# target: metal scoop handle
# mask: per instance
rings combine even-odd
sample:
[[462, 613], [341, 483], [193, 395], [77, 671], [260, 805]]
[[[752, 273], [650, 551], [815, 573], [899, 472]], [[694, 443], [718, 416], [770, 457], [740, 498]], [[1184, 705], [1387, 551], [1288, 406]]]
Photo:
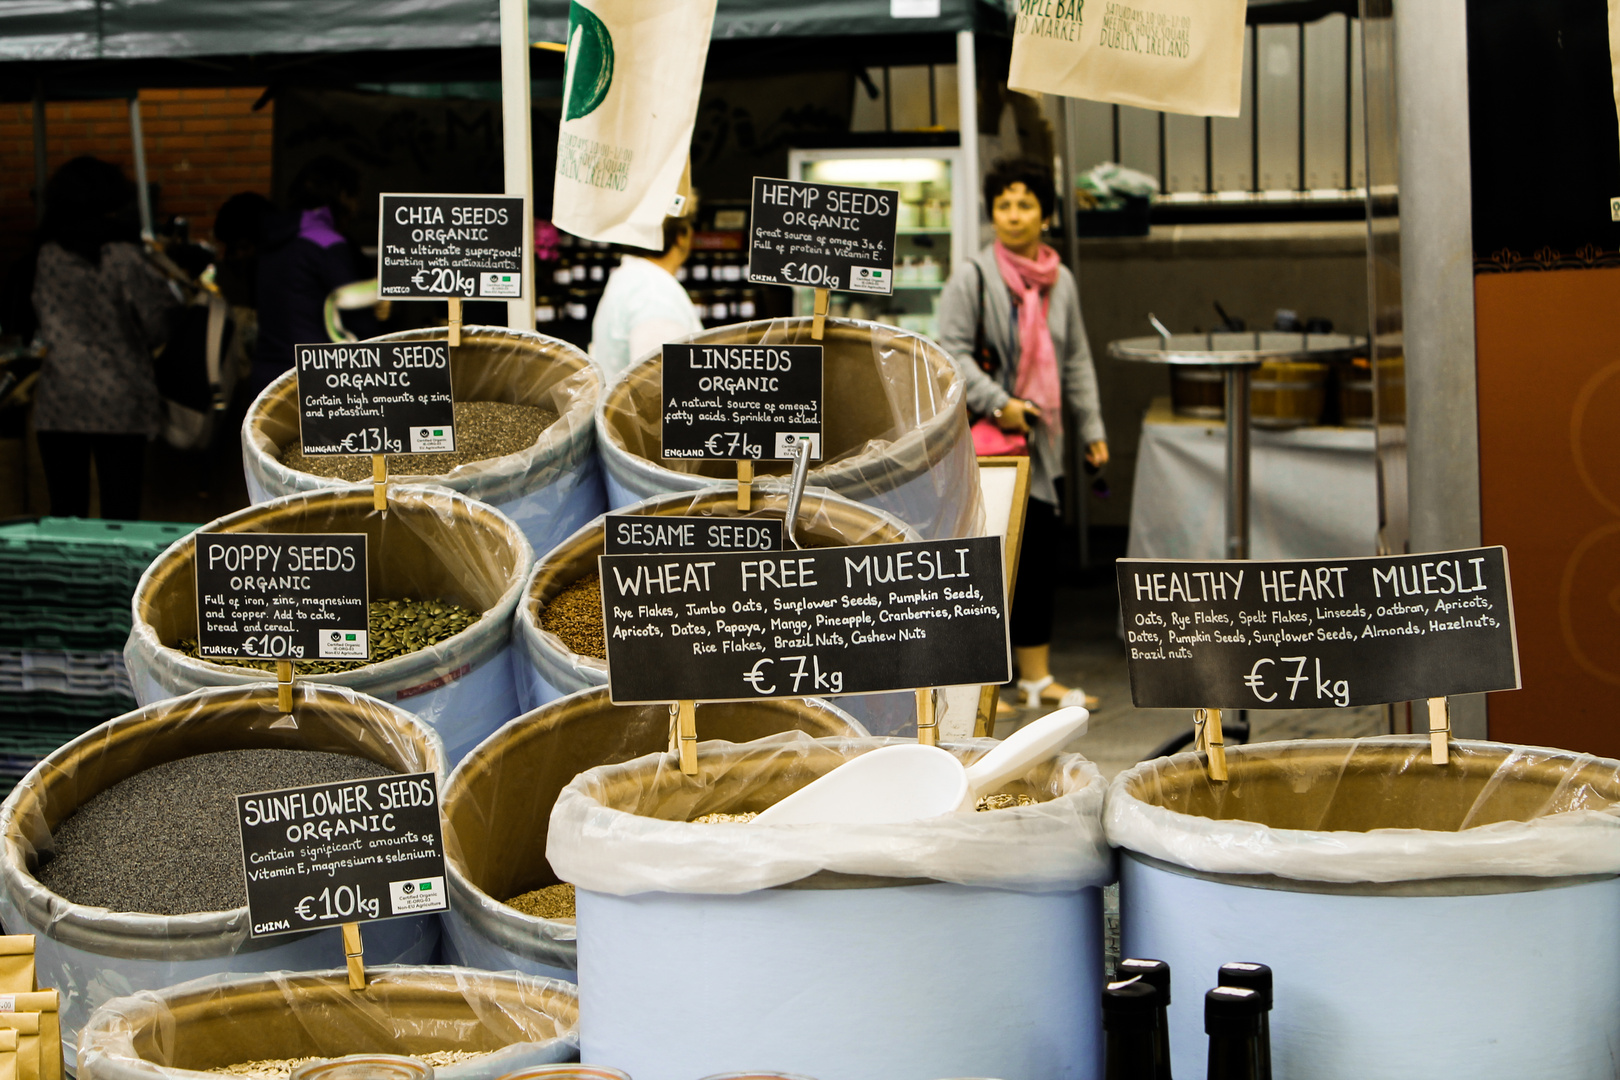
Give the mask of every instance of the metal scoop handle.
[[792, 451], [794, 463], [791, 475], [784, 530], [787, 541], [796, 549], [803, 547], [796, 538], [796, 523], [807, 481], [811, 457], [810, 442], [804, 439], [795, 439], [792, 445]]

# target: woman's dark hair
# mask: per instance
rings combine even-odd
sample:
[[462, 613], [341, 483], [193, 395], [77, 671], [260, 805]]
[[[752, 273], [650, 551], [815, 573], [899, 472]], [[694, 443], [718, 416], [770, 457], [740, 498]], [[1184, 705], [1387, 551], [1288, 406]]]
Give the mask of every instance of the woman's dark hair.
[[292, 209], [303, 211], [327, 207], [336, 208], [343, 196], [354, 198], [359, 194], [359, 174], [355, 168], [334, 157], [324, 155], [305, 164], [295, 176], [289, 190], [289, 199]]
[[667, 216], [664, 220], [662, 228], [662, 249], [656, 252], [628, 245], [616, 245], [616, 250], [621, 254], [629, 254], [647, 258], [657, 258], [668, 254], [679, 242], [683, 237], [693, 232], [693, 226], [690, 217], [681, 217]]
[[1044, 216], [1049, 216], [1056, 211], [1057, 196], [1050, 166], [1032, 158], [996, 160], [984, 180], [983, 189], [986, 212], [992, 214], [995, 199], [1015, 183], [1021, 183], [1036, 197]]
[[140, 242], [139, 220], [135, 207], [136, 188], [118, 166], [91, 156], [79, 156], [62, 165], [50, 179], [45, 190], [45, 214], [41, 232], [41, 241], [51, 241], [99, 266], [102, 247], [111, 242]]

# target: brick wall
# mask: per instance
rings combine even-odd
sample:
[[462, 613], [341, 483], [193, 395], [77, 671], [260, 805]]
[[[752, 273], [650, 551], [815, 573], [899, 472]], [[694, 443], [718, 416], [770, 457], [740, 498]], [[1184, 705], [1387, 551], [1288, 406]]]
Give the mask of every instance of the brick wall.
[[[141, 90], [140, 97], [149, 179], [160, 189], [153, 211], [159, 221], [174, 214], [192, 219], [192, 238], [209, 239], [214, 214], [227, 197], [241, 191], [270, 192], [273, 104], [255, 113], [250, 108], [263, 91], [257, 88], [230, 89]], [[49, 102], [46, 112], [48, 167], [51, 172], [75, 155], [90, 154], [118, 163], [132, 179], [134, 171], [127, 102], [122, 100]], [[32, 104], [0, 104], [0, 267], [9, 266], [27, 248], [34, 226]]]

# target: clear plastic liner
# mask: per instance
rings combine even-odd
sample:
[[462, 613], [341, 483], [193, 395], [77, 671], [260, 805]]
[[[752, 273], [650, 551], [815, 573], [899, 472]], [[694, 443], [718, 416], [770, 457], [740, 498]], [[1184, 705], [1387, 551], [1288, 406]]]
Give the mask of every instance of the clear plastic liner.
[[[884, 324], [828, 318], [825, 328], [823, 459], [811, 469], [810, 482], [858, 502], [885, 510], [913, 526], [925, 540], [981, 534], [983, 515], [975, 455], [964, 406], [964, 383], [951, 357], [929, 339]], [[623, 506], [653, 495], [736, 481], [734, 461], [661, 460], [661, 352], [650, 353], [631, 366], [606, 391], [596, 417], [598, 445], [605, 469], [609, 506]], [[813, 344], [809, 317], [751, 322], [720, 327], [682, 340], [706, 344]], [[759, 462], [757, 468], [763, 474], [786, 474], [788, 462]]]
[[[533, 562], [532, 548], [513, 522], [495, 509], [444, 488], [411, 484], [389, 484], [387, 511], [374, 511], [370, 485], [354, 485], [288, 496], [217, 519], [201, 531], [322, 533], [361, 532], [367, 533], [370, 588], [373, 599], [415, 598], [451, 602], [483, 613], [472, 626], [435, 646], [350, 671], [319, 676], [321, 683], [350, 687], [414, 712], [440, 732], [452, 762], [519, 711], [509, 655], [512, 620]], [[193, 533], [171, 545], [144, 573], [132, 601], [133, 619], [124, 659], [138, 700], [147, 703], [209, 685], [249, 685], [275, 679], [271, 672], [189, 658], [174, 647], [180, 639], [195, 637], [197, 622]]]
[[[513, 651], [514, 674], [520, 704], [525, 712], [576, 691], [609, 683], [606, 661], [576, 653], [541, 624], [540, 609], [577, 580], [597, 570], [597, 558], [603, 553], [605, 520], [598, 517], [537, 561], [517, 611]], [[919, 539], [914, 529], [882, 510], [852, 502], [824, 489], [806, 488], [800, 507], [796, 533], [802, 546], [815, 547], [905, 542]], [[754, 485], [750, 512], [737, 511], [735, 485], [658, 496], [618, 509], [615, 514], [783, 519], [788, 503], [786, 480], [776, 479]], [[903, 734], [908, 727], [915, 733], [915, 702], [909, 694], [873, 694], [839, 698], [839, 704], [875, 734]]]
[[[294, 964], [313, 967], [337, 961], [344, 955], [338, 929], [251, 940], [247, 908], [171, 916], [109, 910], [76, 904], [44, 887], [32, 874], [42, 852], [51, 850], [53, 830], [81, 805], [112, 785], [160, 764], [209, 752], [254, 748], [294, 749], [340, 753], [367, 758], [401, 772], [446, 772], [443, 743], [431, 727], [409, 713], [346, 688], [297, 683], [293, 713], [280, 713], [273, 683], [205, 689], [108, 720], [53, 752], [30, 771], [0, 807], [0, 919], [9, 933], [35, 934], [38, 983], [60, 989], [63, 1032], [68, 1043], [95, 1007], [110, 998], [226, 970], [260, 970]], [[379, 962], [430, 960], [439, 941], [436, 915], [385, 921], [366, 927], [367, 956]]]
[[163, 989], [113, 999], [98, 1009], [79, 1037], [79, 1080], [219, 1080], [212, 1068], [245, 1062], [307, 1057], [333, 1058], [358, 1053], [417, 1055], [446, 1051], [484, 1052], [488, 1057], [433, 1068], [440, 1080], [492, 1080], [531, 1066], [578, 1060], [578, 1001], [572, 983], [509, 972], [486, 972], [457, 967], [383, 966], [368, 966], [365, 990], [350, 990], [345, 969], [206, 977]]
[[[670, 755], [652, 755], [582, 773], [559, 795], [551, 816], [547, 855], [558, 876], [584, 890], [619, 896], [651, 892], [720, 895], [749, 893], [795, 882], [819, 873], [927, 880], [1032, 893], [1067, 892], [1112, 881], [1112, 859], [1102, 833], [1101, 812], [1105, 782], [1095, 765], [1079, 755], [1057, 755], [1002, 790], [1036, 797], [1035, 804], [990, 812], [968, 811], [895, 825], [818, 825], [690, 824], [700, 815], [761, 810], [855, 756], [903, 739], [814, 739], [796, 731], [742, 745], [700, 744], [698, 775], [686, 777]], [[977, 738], [944, 747], [968, 764], [997, 744]]]
[[[569, 696], [510, 722], [467, 757], [444, 787], [446, 866], [451, 908], [444, 916], [447, 950], [462, 964], [496, 964], [541, 975], [555, 970], [571, 975], [577, 964], [574, 921], [541, 918], [512, 909], [503, 900], [559, 882], [548, 861], [546, 830], [538, 825], [548, 820], [559, 793], [580, 773], [601, 765], [635, 760], [668, 747], [669, 714], [666, 706], [614, 706], [602, 687]], [[792, 729], [813, 737], [865, 736], [863, 726], [833, 703], [815, 699], [769, 699], [760, 701], [701, 704], [696, 711], [700, 738], [742, 743]]]
[[1208, 780], [1202, 755], [1188, 753], [1146, 762], [1115, 777], [1107, 793], [1107, 839], [1112, 845], [1193, 870], [1221, 874], [1252, 874], [1319, 882], [1380, 883], [1463, 877], [1557, 877], [1620, 873], [1620, 762], [1567, 751], [1484, 742], [1451, 742], [1448, 765], [1432, 765], [1427, 736], [1273, 742], [1227, 748], [1230, 781], [1219, 785]]
[[[461, 465], [435, 477], [397, 477], [403, 481], [438, 484], [499, 508], [517, 523], [537, 551], [545, 551], [607, 507], [595, 445], [594, 415], [602, 393], [602, 374], [581, 351], [562, 341], [534, 333], [495, 327], [470, 326], [463, 329], [462, 344], [451, 351], [454, 394], [457, 401], [494, 401], [545, 407], [556, 411], [560, 418], [543, 432], [535, 444], [521, 452]], [[347, 481], [295, 471], [282, 463], [280, 454], [300, 437], [295, 372], [288, 372], [267, 387], [252, 404], [242, 428], [243, 463], [251, 500], [255, 505], [286, 494], [347, 486]], [[378, 342], [443, 340], [444, 328], [428, 328], [380, 336]]]

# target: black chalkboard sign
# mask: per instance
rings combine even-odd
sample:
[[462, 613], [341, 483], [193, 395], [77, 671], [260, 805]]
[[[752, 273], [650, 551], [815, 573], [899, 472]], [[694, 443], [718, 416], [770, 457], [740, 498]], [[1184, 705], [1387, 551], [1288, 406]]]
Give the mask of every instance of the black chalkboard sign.
[[611, 700], [617, 703], [827, 696], [1006, 681], [1010, 670], [1000, 540], [994, 536], [898, 544], [810, 549], [775, 553], [715, 553], [704, 555], [625, 555], [600, 557]]
[[1284, 709], [1349, 707], [1518, 688], [1519, 672], [1508, 567], [1503, 547], [1406, 556], [1317, 560], [1207, 562], [1123, 559], [1116, 563], [1134, 705], [1138, 707]]
[[518, 195], [380, 194], [378, 266], [379, 294], [383, 299], [410, 300], [435, 299], [520, 299], [525, 295], [526, 270], [523, 264], [523, 199]]
[[604, 553], [610, 555], [660, 553], [699, 554], [722, 551], [777, 551], [783, 548], [783, 521], [779, 518], [762, 517], [627, 515], [610, 514], [605, 516]]
[[281, 660], [336, 659], [369, 660], [368, 617], [367, 538], [365, 534], [197, 533], [195, 559], [199, 654], [203, 659], [243, 658]]
[[305, 455], [429, 453], [455, 450], [454, 418], [448, 341], [395, 342], [367, 341], [295, 346], [301, 442]]
[[352, 780], [237, 796], [251, 937], [263, 937], [435, 912], [447, 909], [438, 789], [434, 774], [428, 772]]
[[900, 192], [888, 189], [847, 186], [754, 177], [750, 236], [749, 281], [760, 283], [780, 284], [889, 295], [892, 291]]
[[818, 345], [708, 344], [667, 344], [663, 346], [662, 380], [662, 454], [663, 458], [720, 459], [787, 459], [796, 440], [809, 442], [813, 461], [821, 457], [823, 378], [823, 347]]

